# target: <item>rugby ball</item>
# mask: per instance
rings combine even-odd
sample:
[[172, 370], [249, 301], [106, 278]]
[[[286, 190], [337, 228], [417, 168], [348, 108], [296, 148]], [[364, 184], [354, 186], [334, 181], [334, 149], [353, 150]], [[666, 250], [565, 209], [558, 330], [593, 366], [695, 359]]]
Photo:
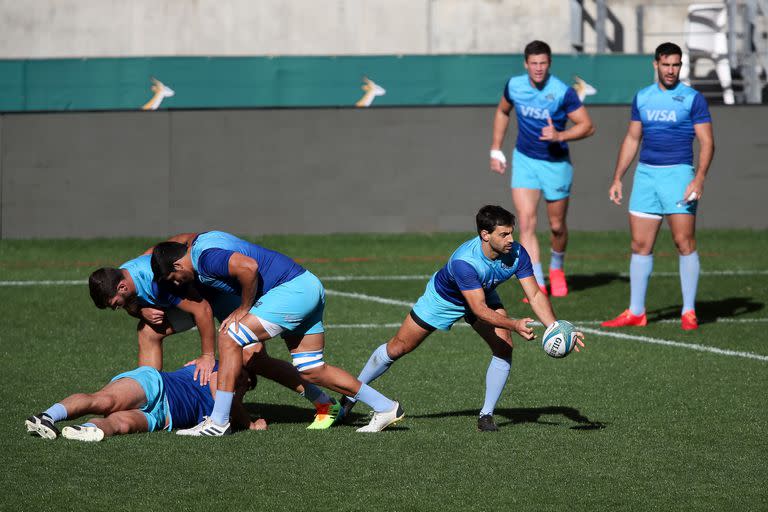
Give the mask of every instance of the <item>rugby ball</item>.
[[575, 326], [569, 322], [564, 320], [557, 320], [547, 328], [542, 339], [542, 347], [547, 354], [554, 358], [562, 358], [568, 355], [576, 345]]

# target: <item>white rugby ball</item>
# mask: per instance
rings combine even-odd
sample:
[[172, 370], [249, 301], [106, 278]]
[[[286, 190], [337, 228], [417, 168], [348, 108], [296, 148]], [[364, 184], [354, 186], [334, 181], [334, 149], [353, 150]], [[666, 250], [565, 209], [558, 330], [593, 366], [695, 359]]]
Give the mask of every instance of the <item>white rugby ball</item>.
[[562, 358], [568, 355], [574, 348], [576, 344], [575, 326], [569, 322], [564, 320], [558, 320], [547, 328], [542, 339], [542, 347], [547, 354], [554, 358]]

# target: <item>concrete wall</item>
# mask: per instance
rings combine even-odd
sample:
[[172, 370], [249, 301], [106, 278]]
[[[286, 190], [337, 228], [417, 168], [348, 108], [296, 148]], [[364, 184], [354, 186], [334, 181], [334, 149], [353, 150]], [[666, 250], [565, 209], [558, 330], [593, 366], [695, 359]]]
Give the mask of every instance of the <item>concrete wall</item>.
[[[244, 234], [283, 233], [470, 231], [473, 215], [482, 204], [493, 203], [511, 206], [507, 176], [500, 177], [487, 171], [492, 109], [487, 107], [443, 108], [340, 109], [99, 113], [11, 114], [0, 116], [0, 226], [2, 238], [79, 237], [144, 235], [163, 236], [170, 233], [218, 228]], [[762, 127], [768, 114], [768, 107], [713, 108], [717, 150], [698, 218], [700, 227], [768, 227], [768, 208], [763, 197], [768, 187], [768, 137]], [[628, 120], [628, 107], [590, 107], [599, 132], [595, 137], [572, 145], [576, 175], [569, 221], [574, 230], [626, 229], [626, 210], [609, 204], [607, 191], [617, 151]], [[630, 190], [631, 177], [626, 179], [626, 192]]]
[[[570, 0], [540, 0], [533, 2], [518, 0], [326, 0], [319, 2], [291, 0], [27, 0], [0, 0], [0, 58], [100, 57], [204, 55], [343, 55], [470, 53], [517, 53], [531, 39], [545, 39], [557, 53], [570, 52]], [[681, 34], [688, 1], [684, 0], [608, 0], [607, 6], [623, 26], [626, 52], [637, 52], [635, 6], [646, 6], [646, 30], [650, 32]], [[594, 31], [587, 27], [585, 34], [586, 51], [596, 50]], [[681, 39], [677, 36], [649, 36], [645, 50], [650, 52], [660, 39]], [[595, 18], [595, 1], [584, 0], [585, 9]]]

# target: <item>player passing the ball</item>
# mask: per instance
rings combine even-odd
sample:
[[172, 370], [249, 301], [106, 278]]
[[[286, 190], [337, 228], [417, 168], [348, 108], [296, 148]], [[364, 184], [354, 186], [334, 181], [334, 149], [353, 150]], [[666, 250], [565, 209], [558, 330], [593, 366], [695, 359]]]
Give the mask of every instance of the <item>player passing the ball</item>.
[[[681, 314], [681, 325], [684, 330], [698, 329], [698, 322], [695, 311], [695, 300], [700, 270], [699, 256], [696, 249], [695, 226], [697, 207], [703, 191], [703, 186], [714, 152], [714, 143], [711, 118], [707, 103], [702, 94], [679, 81], [683, 50], [675, 44], [667, 42], [657, 47], [653, 64], [659, 81], [639, 91], [633, 100], [629, 126], [619, 151], [612, 183], [609, 190], [609, 199], [619, 206], [623, 200], [622, 179], [640, 149], [640, 154], [629, 204], [629, 220], [632, 239], [630, 267], [630, 307], [615, 318], [602, 323], [602, 327], [643, 326], [647, 324], [645, 301], [647, 286], [653, 267], [653, 250], [663, 217], [667, 219], [679, 256], [679, 269], [683, 303]], [[693, 138], [699, 139], [699, 158], [694, 171], [693, 163]]]
[[[510, 373], [513, 347], [511, 332], [515, 332], [528, 341], [536, 336], [529, 325], [531, 318], [509, 318], [496, 289], [499, 285], [513, 277], [517, 277], [534, 313], [545, 326], [550, 326], [556, 319], [548, 297], [539, 288], [533, 276], [530, 258], [525, 248], [513, 239], [515, 216], [502, 207], [489, 205], [480, 209], [476, 216], [477, 236], [465, 242], [454, 252], [445, 266], [433, 275], [427, 284], [425, 292], [414, 306], [393, 338], [375, 349], [358, 377], [361, 382], [370, 383], [387, 371], [395, 361], [415, 349], [435, 330], [448, 330], [463, 317], [489, 346], [493, 355], [486, 374], [485, 400], [478, 419], [479, 431], [498, 431], [493, 419], [493, 413]], [[345, 397], [342, 402], [346, 414], [356, 402], [353, 398]], [[584, 346], [582, 333], [577, 333], [577, 351]]]

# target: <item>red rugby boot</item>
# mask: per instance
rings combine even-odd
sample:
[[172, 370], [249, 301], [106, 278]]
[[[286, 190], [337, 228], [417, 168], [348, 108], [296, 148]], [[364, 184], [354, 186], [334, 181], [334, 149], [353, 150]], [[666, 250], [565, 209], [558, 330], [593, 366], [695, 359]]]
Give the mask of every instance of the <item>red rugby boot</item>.
[[641, 315], [633, 315], [629, 308], [626, 310], [616, 317], [616, 318], [602, 322], [601, 327], [615, 327], [638, 326], [647, 326], [647, 317], [645, 313]]
[[554, 297], [563, 297], [567, 296], [568, 292], [564, 271], [561, 269], [550, 269], [549, 274], [551, 295]]
[[688, 310], [682, 314], [681, 319], [681, 326], [683, 330], [694, 330], [698, 329], [698, 321], [694, 310]]

